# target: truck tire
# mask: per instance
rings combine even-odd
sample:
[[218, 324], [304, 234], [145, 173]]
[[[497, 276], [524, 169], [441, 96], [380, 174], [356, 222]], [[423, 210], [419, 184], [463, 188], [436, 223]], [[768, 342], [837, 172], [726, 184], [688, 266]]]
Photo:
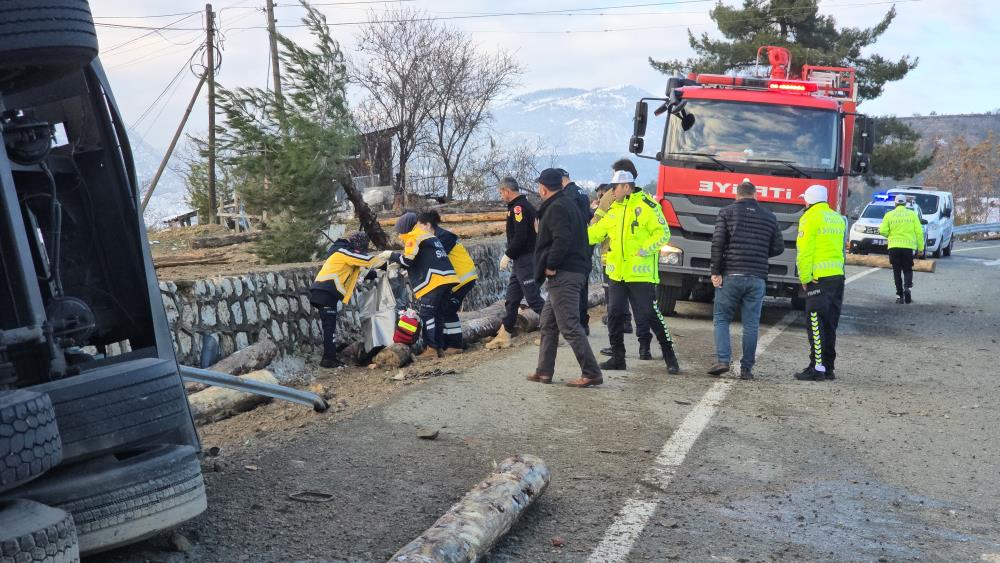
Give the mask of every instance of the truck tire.
[[14, 492], [17, 496], [57, 507], [70, 513], [75, 523], [82, 555], [87, 555], [133, 543], [172, 528], [202, 513], [207, 505], [200, 465], [195, 449], [189, 446], [160, 445], [139, 450], [111, 455], [70, 466], [60, 468], [28, 486]]
[[953, 238], [949, 240], [949, 245], [944, 249], [943, 254], [944, 257], [950, 257], [952, 253], [953, 247], [953, 242], [954, 242]]
[[77, 537], [72, 517], [65, 511], [27, 500], [0, 501], [0, 560], [16, 562], [49, 563], [79, 563], [80, 559]]
[[0, 391], [0, 492], [8, 490], [23, 484], [41, 475], [58, 464], [63, 459], [60, 437], [52, 404], [47, 395], [24, 390], [14, 391]]
[[675, 316], [676, 304], [680, 296], [682, 288], [680, 287], [661, 284], [657, 286], [656, 299], [656, 304], [660, 312], [664, 316]]
[[13, 91], [44, 82], [85, 66], [95, 58], [98, 52], [97, 36], [88, 0], [6, 0], [0, 3], [0, 89], [6, 92]]
[[156, 443], [155, 438], [183, 426], [192, 424], [185, 392], [175, 363], [158, 359], [141, 359], [108, 366], [65, 379], [34, 386], [29, 389], [49, 394], [52, 401], [59, 426], [62, 430], [63, 461], [73, 461], [115, 451], [142, 443]]

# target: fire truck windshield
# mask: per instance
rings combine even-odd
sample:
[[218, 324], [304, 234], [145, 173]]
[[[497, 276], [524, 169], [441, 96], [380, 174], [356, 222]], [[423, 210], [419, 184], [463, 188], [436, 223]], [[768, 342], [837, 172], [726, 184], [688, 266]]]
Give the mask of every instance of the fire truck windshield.
[[695, 117], [695, 125], [685, 132], [676, 117], [668, 121], [664, 152], [669, 159], [703, 164], [705, 160], [697, 155], [712, 155], [714, 159], [735, 165], [775, 167], [774, 163], [784, 163], [798, 169], [806, 169], [827, 171], [835, 169], [837, 160], [838, 116], [835, 111], [780, 105], [689, 99], [685, 109]]

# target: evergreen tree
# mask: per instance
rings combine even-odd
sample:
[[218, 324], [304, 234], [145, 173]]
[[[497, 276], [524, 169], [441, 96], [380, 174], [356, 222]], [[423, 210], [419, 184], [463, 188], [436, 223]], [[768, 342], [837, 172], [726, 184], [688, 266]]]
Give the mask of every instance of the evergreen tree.
[[321, 248], [317, 231], [327, 224], [334, 206], [334, 196], [338, 188], [353, 190], [347, 163], [356, 148], [357, 137], [346, 99], [346, 67], [339, 43], [332, 38], [324, 15], [303, 1], [308, 14], [302, 19], [314, 39], [315, 46], [308, 50], [282, 35], [278, 36], [282, 66], [283, 103], [279, 104], [273, 91], [256, 88], [221, 89], [219, 105], [225, 117], [225, 126], [218, 128], [223, 163], [236, 169], [246, 181], [240, 191], [250, 213], [268, 212], [267, 223], [257, 252], [270, 263], [309, 261]]
[[875, 148], [871, 158], [871, 173], [864, 176], [866, 183], [871, 186], [878, 186], [878, 177], [888, 177], [898, 181], [913, 177], [928, 168], [934, 160], [936, 149], [927, 155], [921, 156], [919, 150], [920, 135], [910, 127], [893, 116], [875, 118]]
[[[819, 15], [818, 0], [744, 0], [742, 7], [731, 7], [718, 3], [710, 12], [710, 16], [716, 23], [724, 39], [712, 39], [706, 32], [698, 38], [688, 29], [689, 42], [697, 56], [686, 60], [657, 61], [650, 58], [651, 65], [662, 72], [722, 73], [749, 68], [755, 64], [759, 47], [769, 45], [787, 48], [792, 56], [791, 74], [798, 75], [805, 64], [825, 66], [844, 66], [857, 68], [858, 96], [860, 101], [875, 99], [882, 94], [886, 83], [900, 80], [917, 65], [919, 59], [904, 56], [894, 61], [877, 54], [862, 54], [863, 50], [875, 44], [896, 17], [895, 7], [891, 8], [877, 24], [869, 28], [838, 28], [833, 17]], [[918, 134], [904, 124], [891, 118], [883, 118], [876, 125], [876, 147], [872, 159], [872, 172], [881, 176], [897, 178], [909, 177], [925, 169], [934, 157], [920, 157], [917, 146]], [[870, 185], [876, 181], [876, 176], [869, 175], [864, 178]], [[878, 131], [878, 125], [888, 128], [884, 134]]]

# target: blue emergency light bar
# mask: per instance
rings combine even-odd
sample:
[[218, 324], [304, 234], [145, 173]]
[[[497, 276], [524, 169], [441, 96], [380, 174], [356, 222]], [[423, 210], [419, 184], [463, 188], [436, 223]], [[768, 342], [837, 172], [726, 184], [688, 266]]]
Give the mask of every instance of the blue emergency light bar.
[[880, 192], [873, 193], [872, 200], [874, 202], [881, 202], [890, 201], [894, 196], [890, 195], [885, 191]]

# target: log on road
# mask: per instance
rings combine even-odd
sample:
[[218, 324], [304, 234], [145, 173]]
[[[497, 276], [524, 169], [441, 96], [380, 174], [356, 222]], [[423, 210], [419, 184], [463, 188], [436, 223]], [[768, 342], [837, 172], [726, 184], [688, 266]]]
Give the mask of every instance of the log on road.
[[510, 529], [527, 508], [546, 488], [550, 480], [550, 471], [542, 459], [529, 455], [517, 455], [504, 460], [499, 466], [498, 471], [480, 483], [469, 492], [430, 528], [409, 544], [400, 549], [389, 561], [395, 562], [422, 563], [452, 563], [476, 561], [484, 557], [491, 549]]
[[[888, 255], [868, 255], [848, 254], [846, 260], [846, 264], [850, 265], [872, 267], [892, 269]], [[914, 259], [913, 270], [917, 272], [934, 273], [936, 266], [936, 261], [929, 259]]]
[[531, 309], [522, 305], [519, 310], [516, 322], [516, 328], [518, 332], [522, 334], [535, 331], [539, 329], [539, 322], [540, 316]]
[[[188, 400], [196, 423], [205, 424], [228, 418], [238, 413], [247, 411], [252, 409], [261, 403], [270, 401], [270, 398], [262, 396], [219, 387], [213, 387], [189, 395]], [[273, 384], [279, 384], [274, 375], [265, 369], [244, 374], [242, 378]]]
[[483, 310], [466, 313], [462, 313], [460, 316], [463, 334], [463, 339], [467, 342], [473, 342], [489, 336], [493, 336], [499, 328], [505, 311], [503, 302], [497, 302]]

